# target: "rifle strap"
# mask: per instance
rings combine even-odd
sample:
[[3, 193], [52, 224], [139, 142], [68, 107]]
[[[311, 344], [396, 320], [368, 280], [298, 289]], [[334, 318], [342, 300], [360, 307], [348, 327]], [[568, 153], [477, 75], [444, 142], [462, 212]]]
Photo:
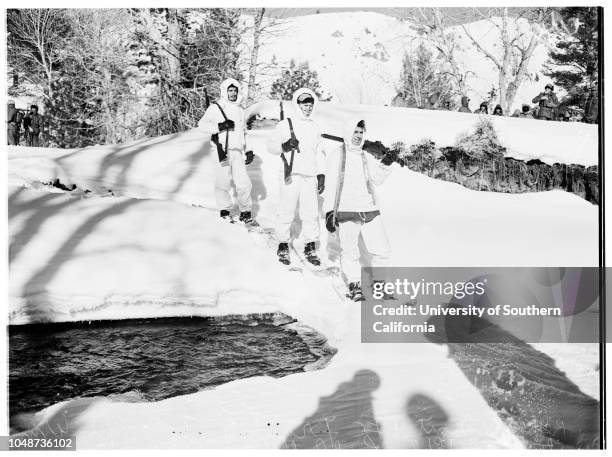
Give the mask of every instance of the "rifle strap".
[[[228, 143], [229, 131], [226, 131], [225, 140], [225, 150], [221, 145], [218, 140], [218, 134], [212, 134], [211, 139], [217, 146], [219, 162], [223, 162], [227, 158], [228, 148]], [[214, 104], [216, 105], [224, 119], [226, 122], [228, 119], [224, 112], [219, 103], [215, 101]]]

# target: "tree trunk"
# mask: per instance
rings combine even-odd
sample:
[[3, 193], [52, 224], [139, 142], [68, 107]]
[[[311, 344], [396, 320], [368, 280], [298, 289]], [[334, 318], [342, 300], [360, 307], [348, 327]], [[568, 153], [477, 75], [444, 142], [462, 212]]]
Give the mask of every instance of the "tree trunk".
[[522, 53], [521, 60], [515, 77], [508, 85], [507, 98], [508, 110], [513, 103], [518, 89], [524, 80], [529, 62], [538, 44], [538, 41], [535, 35], [533, 35], [527, 48]]
[[261, 8], [255, 17], [253, 36], [253, 45], [249, 69], [249, 78], [247, 90], [247, 105], [252, 101], [254, 94], [256, 79], [258, 54], [260, 43], [261, 26], [265, 12], [265, 8]]
[[169, 73], [174, 82], [179, 82], [181, 77], [180, 64], [180, 30], [178, 16], [180, 12], [176, 9], [167, 9], [166, 12], [168, 26], [167, 27], [167, 34], [165, 42], [165, 52]]

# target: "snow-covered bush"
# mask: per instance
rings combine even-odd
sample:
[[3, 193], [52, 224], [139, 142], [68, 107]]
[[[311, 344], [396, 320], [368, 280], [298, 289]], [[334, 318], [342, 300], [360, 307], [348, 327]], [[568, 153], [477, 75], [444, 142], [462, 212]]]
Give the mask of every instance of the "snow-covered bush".
[[437, 148], [435, 142], [429, 138], [424, 138], [418, 143], [414, 145], [410, 146], [409, 153], [412, 156], [416, 158], [433, 160], [432, 159], [436, 158]]
[[456, 148], [475, 158], [482, 159], [493, 156], [503, 157], [505, 148], [500, 142], [491, 119], [483, 116], [479, 120], [473, 133], [464, 133], [459, 136], [456, 143]]

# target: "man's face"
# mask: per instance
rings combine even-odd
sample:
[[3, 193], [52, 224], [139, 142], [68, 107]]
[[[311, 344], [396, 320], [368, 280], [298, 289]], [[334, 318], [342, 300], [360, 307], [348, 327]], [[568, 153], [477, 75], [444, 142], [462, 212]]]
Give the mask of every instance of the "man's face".
[[357, 146], [361, 145], [362, 141], [363, 140], [365, 131], [364, 128], [357, 126], [354, 131], [352, 138], [352, 144], [356, 146]]
[[550, 92], [551, 94], [552, 90], [550, 87], [546, 87], [545, 89], [545, 93], [549, 94]]
[[231, 86], [227, 89], [227, 93], [228, 99], [229, 101], [234, 102], [237, 100], [238, 94], [238, 90], [235, 86]]
[[305, 117], [309, 117], [312, 113], [314, 105], [314, 101], [313, 97], [308, 94], [302, 94], [298, 99], [298, 104], [301, 110]]
[[30, 112], [33, 114], [37, 114], [38, 113], [38, 109], [34, 107], [32, 107]]

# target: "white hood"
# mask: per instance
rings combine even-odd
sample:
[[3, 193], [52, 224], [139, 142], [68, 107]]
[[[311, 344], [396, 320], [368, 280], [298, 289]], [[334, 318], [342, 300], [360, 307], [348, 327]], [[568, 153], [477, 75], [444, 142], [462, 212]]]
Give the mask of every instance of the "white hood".
[[[353, 145], [352, 140], [353, 135], [356, 127], [359, 122], [363, 120], [362, 118], [358, 117], [351, 117], [350, 120], [345, 123], [343, 127], [343, 138], [346, 145], [348, 149], [361, 149], [365, 141], [366, 128], [364, 131], [364, 135], [361, 142], [359, 146]], [[367, 123], [366, 126], [367, 129]]]
[[[238, 105], [241, 103], [243, 95], [242, 85], [236, 79], [232, 78], [226, 78], [220, 85], [220, 96], [223, 101], [234, 104]], [[228, 100], [227, 91], [230, 85], [233, 85], [238, 88], [238, 92], [237, 99], [234, 103]]]
[[[318, 102], [318, 98], [315, 93], [311, 90], [307, 88], [300, 88], [295, 91], [292, 99], [297, 115], [304, 119], [309, 119], [314, 117], [317, 108]], [[314, 100], [313, 108], [311, 114], [308, 118], [305, 117], [297, 101], [299, 97], [304, 94], [308, 94], [312, 96]]]

